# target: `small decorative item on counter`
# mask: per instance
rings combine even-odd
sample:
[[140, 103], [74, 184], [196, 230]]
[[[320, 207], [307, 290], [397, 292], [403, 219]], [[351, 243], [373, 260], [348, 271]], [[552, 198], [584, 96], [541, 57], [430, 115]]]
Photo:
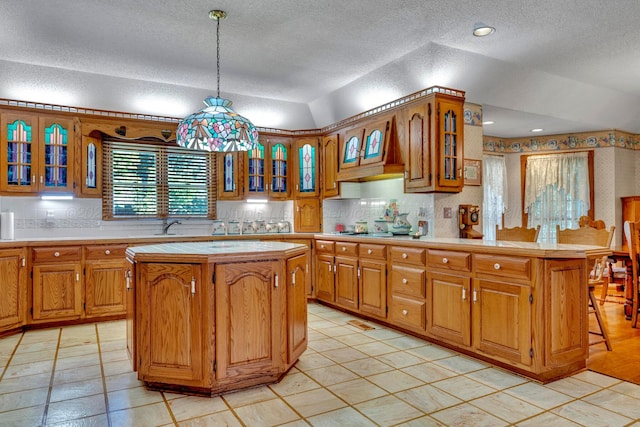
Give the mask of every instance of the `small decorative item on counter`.
[[388, 223], [386, 219], [384, 218], [379, 218], [374, 221], [374, 232], [375, 234], [386, 233], [388, 232]]
[[241, 230], [240, 223], [236, 220], [231, 220], [229, 221], [228, 222], [228, 234], [233, 235], [235, 235], [240, 234]]
[[277, 233], [279, 232], [278, 227], [278, 223], [275, 221], [268, 221], [266, 225], [266, 232], [269, 233]]
[[248, 220], [244, 220], [242, 223], [241, 229], [241, 233], [244, 234], [254, 234], [255, 232], [254, 225], [253, 227], [253, 222]]
[[411, 229], [411, 225], [407, 219], [408, 213], [398, 213], [395, 217], [393, 224], [391, 228], [391, 232], [395, 235], [408, 235]]
[[385, 210], [384, 214], [384, 218], [389, 222], [390, 222], [394, 221], [395, 217], [399, 214], [399, 210], [396, 199], [391, 199]]
[[368, 233], [368, 225], [367, 221], [363, 220], [361, 220], [356, 222], [355, 227], [355, 233], [358, 234], [364, 234]]
[[291, 229], [289, 221], [285, 221], [283, 220], [279, 222], [278, 223], [278, 232], [283, 233], [287, 233], [291, 232]]
[[346, 225], [345, 232], [348, 233], [355, 233], [355, 225], [353, 224], [348, 224], [350, 225]]
[[341, 233], [345, 231], [345, 227], [344, 224], [338, 223], [335, 226], [335, 231], [339, 233]]
[[261, 234], [266, 233], [266, 224], [264, 220], [254, 220], [253, 223], [253, 228], [255, 233]]
[[226, 233], [226, 226], [224, 221], [222, 220], [213, 220], [212, 227], [212, 235], [225, 235]]

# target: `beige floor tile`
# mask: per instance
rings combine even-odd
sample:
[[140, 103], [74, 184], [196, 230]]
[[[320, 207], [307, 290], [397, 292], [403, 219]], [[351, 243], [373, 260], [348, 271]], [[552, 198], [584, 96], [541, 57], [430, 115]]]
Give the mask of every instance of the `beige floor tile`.
[[246, 426], [273, 426], [301, 418], [293, 411], [280, 399], [273, 399], [240, 407], [235, 409], [237, 415]]
[[376, 359], [372, 358], [367, 358], [341, 364], [344, 366], [344, 367], [359, 375], [364, 377], [390, 371], [394, 369], [390, 366]]
[[361, 427], [369, 427], [376, 426], [376, 424], [363, 415], [361, 413], [350, 407], [344, 408], [311, 417], [307, 420], [315, 427], [334, 427], [338, 426]]
[[321, 319], [317, 320], [313, 319], [309, 319], [308, 322], [308, 326], [313, 329], [322, 331], [323, 329], [332, 328], [338, 326], [335, 322], [329, 320]]
[[111, 421], [113, 426], [124, 427], [133, 427], [160, 426], [172, 423], [172, 419], [166, 406], [164, 402], [127, 409], [110, 412]]
[[612, 390], [640, 399], [640, 385], [635, 384], [626, 382], [622, 382], [624, 383], [617, 384], [609, 388]]
[[28, 390], [12, 393], [0, 394], [0, 413], [34, 406], [38, 406], [41, 404], [45, 403], [48, 393], [48, 388], [44, 387], [42, 388]]
[[376, 423], [382, 426], [389, 426], [423, 416], [423, 413], [405, 402], [392, 395], [389, 395], [362, 403], [354, 405], [354, 407]]
[[343, 348], [347, 345], [335, 339], [331, 338], [327, 338], [325, 339], [312, 341], [308, 343], [308, 346], [318, 352], [322, 352], [335, 349]]
[[415, 356], [403, 351], [397, 351], [399, 352], [390, 353], [379, 356], [377, 356], [377, 359], [397, 369], [420, 364], [424, 362], [423, 359]]
[[430, 383], [455, 376], [459, 374], [429, 362], [427, 363], [423, 363], [419, 365], [411, 366], [402, 369], [400, 370], [419, 379], [426, 383]]
[[63, 358], [93, 354], [98, 354], [98, 345], [93, 343], [91, 344], [63, 348], [59, 348], [58, 353], [58, 358]]
[[102, 342], [100, 343], [100, 347], [101, 351], [106, 352], [108, 352], [118, 350], [126, 350], [126, 342], [124, 341], [105, 341], [107, 342]]
[[464, 401], [470, 400], [496, 392], [496, 389], [493, 388], [464, 376], [458, 376], [432, 383], [433, 386], [450, 394]]
[[243, 406], [277, 398], [277, 396], [268, 386], [262, 386], [260, 387], [238, 391], [236, 392], [225, 394], [222, 397], [231, 408], [237, 408]]
[[364, 331], [364, 334], [373, 338], [377, 340], [386, 340], [404, 337], [405, 336], [403, 333], [387, 328], [376, 326], [376, 329], [372, 330]]
[[147, 390], [145, 387], [136, 387], [110, 392], [108, 394], [108, 403], [110, 412], [122, 409], [126, 409], [150, 404], [162, 402], [163, 400], [160, 392]]
[[421, 339], [410, 336], [403, 336], [391, 339], [388, 339], [384, 341], [387, 344], [399, 349], [404, 350], [425, 346], [427, 342]]
[[325, 367], [306, 371], [307, 376], [308, 375], [317, 382], [326, 387], [327, 386], [351, 380], [359, 377], [356, 374], [339, 365], [332, 365]]
[[399, 424], [398, 427], [441, 427], [444, 425], [430, 416], [424, 416], [419, 418]]
[[543, 412], [543, 409], [516, 398], [503, 392], [499, 392], [473, 400], [470, 403], [493, 415], [512, 423], [515, 423], [539, 414]]
[[552, 413], [568, 419], [577, 423], [588, 427], [595, 426], [624, 426], [634, 420], [583, 401], [574, 401], [565, 405], [551, 410]]
[[373, 341], [373, 342], [362, 344], [352, 346], [358, 350], [362, 352], [371, 356], [377, 356], [394, 352], [398, 351], [396, 348], [379, 341]]
[[55, 367], [56, 371], [70, 369], [76, 369], [92, 365], [100, 365], [100, 358], [98, 353], [91, 353], [91, 354], [75, 356], [68, 357], [62, 358], [59, 357], [56, 361], [56, 365]]
[[499, 390], [508, 388], [528, 382], [529, 380], [521, 376], [496, 368], [490, 367], [490, 368], [479, 370], [470, 373], [466, 376], [477, 381]]
[[12, 359], [11, 362], [12, 365], [23, 364], [30, 364], [35, 362], [46, 361], [53, 361], [56, 355], [56, 351], [55, 346], [49, 346], [48, 348], [37, 351], [16, 353]]
[[544, 413], [516, 424], [517, 427], [538, 427], [542, 426], [557, 427], [578, 427], [581, 425], [551, 413], [546, 412]]
[[430, 385], [425, 385], [420, 387], [414, 388], [397, 393], [396, 396], [412, 405], [423, 412], [428, 414], [445, 408], [454, 406], [462, 402], [461, 400], [445, 392]]
[[103, 342], [115, 340], [126, 340], [126, 320], [118, 320], [114, 321], [103, 322], [97, 323], [98, 333], [101, 343]]
[[331, 386], [327, 388], [351, 405], [380, 397], [388, 394], [388, 392], [368, 381], [364, 379], [354, 379], [356, 380], [349, 381]]
[[420, 386], [424, 384], [423, 382], [399, 370], [395, 370], [393, 371], [385, 372], [367, 377], [370, 381], [389, 392], [394, 393], [411, 388]]
[[354, 333], [347, 335], [339, 336], [335, 337], [335, 339], [347, 345], [352, 346], [374, 342], [377, 341], [373, 338], [365, 335], [361, 333]]
[[14, 364], [13, 362], [6, 368], [4, 373], [3, 378], [16, 378], [40, 374], [51, 374], [53, 367], [53, 360], [48, 360], [46, 361], [42, 361], [25, 364]]
[[90, 365], [75, 369], [56, 370], [54, 374], [54, 385], [73, 382], [94, 378], [98, 378], [102, 376], [102, 371], [100, 365]]
[[49, 387], [51, 380], [51, 373], [43, 373], [34, 375], [12, 378], [4, 377], [0, 382], [0, 394], [9, 393], [45, 387]]
[[235, 416], [231, 411], [227, 410], [200, 417], [177, 422], [180, 427], [241, 427], [242, 425], [240, 421]]
[[429, 415], [447, 426], [462, 426], [485, 427], [495, 427], [508, 425], [506, 422], [487, 413], [478, 408], [466, 403], [464, 403]]
[[301, 419], [293, 421], [283, 424], [282, 424], [278, 427], [309, 427], [310, 425], [305, 421]]
[[328, 358], [318, 353], [314, 353], [308, 354], [305, 352], [299, 359], [294, 366], [301, 371], [306, 371], [323, 367], [329, 366], [335, 364], [335, 362]]
[[446, 358], [452, 357], [458, 354], [457, 352], [434, 345], [431, 344], [420, 347], [413, 348], [406, 351], [411, 354], [422, 358], [428, 361], [433, 361]]
[[68, 334], [65, 338], [64, 336], [61, 338], [59, 347], [62, 348], [84, 346], [91, 344], [97, 344], [97, 337], [94, 332], [93, 336], [74, 336]]
[[58, 423], [96, 415], [106, 413], [105, 399], [103, 394], [99, 394], [70, 400], [49, 403], [46, 422], [50, 424]]
[[56, 402], [64, 400], [74, 399], [80, 397], [104, 393], [104, 387], [102, 378], [94, 378], [92, 379], [75, 382], [54, 385], [51, 391], [50, 402]]
[[340, 348], [333, 350], [326, 351], [322, 352], [323, 355], [333, 360], [338, 363], [342, 363], [349, 362], [355, 360], [364, 359], [369, 357], [369, 356], [353, 348], [346, 347], [344, 348]]
[[16, 347], [21, 340], [22, 334], [18, 333], [18, 334], [8, 336], [0, 339], [0, 355], [6, 356], [10, 356], [16, 349]]
[[565, 394], [556, 391], [534, 382], [529, 382], [503, 391], [524, 401], [540, 407], [544, 409], [548, 409], [565, 404], [574, 399], [573, 398]]
[[603, 390], [592, 395], [585, 397], [583, 401], [588, 402], [606, 409], [633, 419], [640, 420], [640, 399], [639, 399], [610, 390]]
[[300, 414], [305, 418], [322, 413], [328, 412], [337, 409], [347, 406], [346, 403], [324, 388], [321, 388], [312, 390], [284, 397], [284, 400]]
[[486, 368], [488, 365], [483, 362], [463, 356], [453, 356], [453, 357], [442, 359], [437, 360], [432, 363], [437, 364], [445, 368], [461, 374], [467, 374], [471, 372]]
[[182, 397], [168, 401], [170, 409], [177, 421], [181, 421], [204, 416], [230, 410], [221, 397], [182, 396]]
[[124, 361], [128, 362], [131, 368], [131, 362], [129, 358], [128, 352], [124, 349], [117, 349], [119, 350], [110, 351], [106, 352], [101, 350], [101, 357], [102, 363], [106, 363], [120, 361]]
[[573, 378], [588, 382], [601, 387], [610, 387], [615, 384], [623, 382], [621, 380], [605, 375], [595, 372], [587, 370], [574, 375], [571, 377]]
[[130, 372], [117, 375], [105, 377], [106, 388], [108, 392], [118, 390], [135, 387], [144, 386], [143, 382], [138, 380], [136, 372]]
[[328, 336], [335, 338], [339, 336], [345, 335], [349, 335], [354, 333], [354, 329], [344, 326], [338, 326], [334, 325], [328, 328], [318, 328], [317, 330], [322, 333]]
[[285, 396], [303, 392], [321, 387], [319, 384], [303, 373], [293, 373], [289, 372], [279, 383], [269, 385], [270, 388], [280, 396]]
[[7, 412], [2, 412], [0, 415], [1, 425], [4, 427], [14, 427], [37, 426], [41, 425], [45, 409], [45, 405], [39, 405]]
[[576, 398], [580, 398], [600, 390], [600, 387], [571, 377], [545, 384], [545, 386], [549, 388]]
[[60, 328], [50, 328], [48, 329], [35, 329], [26, 331], [21, 341], [21, 345], [27, 345], [34, 344], [47, 343], [47, 345], [51, 345], [52, 342], [55, 343], [58, 341], [60, 334]]
[[108, 425], [108, 414], [101, 414], [93, 416], [74, 420], [64, 421], [60, 423], [51, 424], [47, 424], [47, 427], [100, 427]]
[[129, 372], [133, 371], [132, 370], [132, 366], [130, 361], [127, 358], [126, 360], [122, 360], [111, 362], [107, 362], [103, 361], [103, 368], [105, 376], [111, 376]]

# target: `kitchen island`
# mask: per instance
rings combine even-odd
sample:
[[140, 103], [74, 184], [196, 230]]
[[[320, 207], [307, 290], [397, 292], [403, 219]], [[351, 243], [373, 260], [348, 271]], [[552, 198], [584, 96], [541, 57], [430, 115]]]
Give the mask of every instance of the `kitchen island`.
[[588, 288], [587, 281], [592, 259], [612, 253], [609, 248], [581, 245], [532, 243], [450, 238], [431, 238], [352, 236], [319, 233], [315, 238], [315, 295], [320, 302], [382, 323], [543, 382], [551, 381], [585, 369], [588, 356]]
[[309, 248], [304, 245], [283, 242], [233, 241], [227, 240], [189, 243], [169, 243], [130, 247], [125, 252], [133, 273], [128, 278], [127, 346], [137, 375], [149, 388], [205, 395], [214, 395], [229, 391], [277, 381], [292, 367], [307, 346], [306, 283], [309, 279]]

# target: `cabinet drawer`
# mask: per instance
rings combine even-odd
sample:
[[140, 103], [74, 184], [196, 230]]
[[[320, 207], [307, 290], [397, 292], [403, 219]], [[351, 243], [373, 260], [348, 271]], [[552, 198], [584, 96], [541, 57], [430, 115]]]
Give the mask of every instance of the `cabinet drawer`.
[[32, 250], [32, 258], [34, 263], [57, 261], [80, 261], [82, 253], [82, 246], [62, 246], [60, 247], [34, 248]]
[[479, 273], [512, 278], [523, 279], [531, 279], [531, 259], [522, 257], [497, 256], [483, 255], [475, 255], [475, 271]]
[[334, 252], [335, 242], [331, 241], [323, 240], [316, 240], [316, 253], [323, 253], [334, 254]]
[[85, 247], [85, 259], [89, 260], [102, 259], [123, 259], [125, 256], [125, 252], [128, 245], [89, 245]]
[[391, 260], [393, 261], [424, 266], [426, 258], [426, 249], [415, 248], [401, 247], [391, 247]]
[[413, 297], [423, 298], [426, 296], [425, 289], [425, 272], [424, 268], [416, 268], [393, 265], [391, 268], [391, 282], [392, 288], [391, 292], [394, 294], [402, 294]]
[[471, 271], [471, 254], [464, 252], [460, 252], [437, 250], [429, 250], [428, 257], [428, 263], [429, 267], [461, 271]]
[[370, 258], [383, 260], [386, 259], [386, 245], [366, 244], [360, 244], [359, 252], [361, 258]]
[[335, 255], [341, 255], [358, 256], [358, 243], [336, 242], [335, 249]]
[[416, 300], [395, 296], [392, 296], [391, 305], [389, 316], [392, 324], [404, 327], [408, 327], [414, 329], [425, 330], [426, 326], [425, 312], [426, 302], [423, 300]]

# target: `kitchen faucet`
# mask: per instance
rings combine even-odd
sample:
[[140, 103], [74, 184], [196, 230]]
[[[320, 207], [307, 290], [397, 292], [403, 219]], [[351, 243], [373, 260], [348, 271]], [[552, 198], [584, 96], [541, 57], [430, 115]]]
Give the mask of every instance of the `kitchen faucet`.
[[162, 234], [164, 235], [168, 234], [169, 229], [172, 225], [177, 224], [181, 224], [181, 221], [179, 220], [173, 220], [169, 222], [167, 218], [163, 218], [163, 221], [162, 226], [163, 224]]

